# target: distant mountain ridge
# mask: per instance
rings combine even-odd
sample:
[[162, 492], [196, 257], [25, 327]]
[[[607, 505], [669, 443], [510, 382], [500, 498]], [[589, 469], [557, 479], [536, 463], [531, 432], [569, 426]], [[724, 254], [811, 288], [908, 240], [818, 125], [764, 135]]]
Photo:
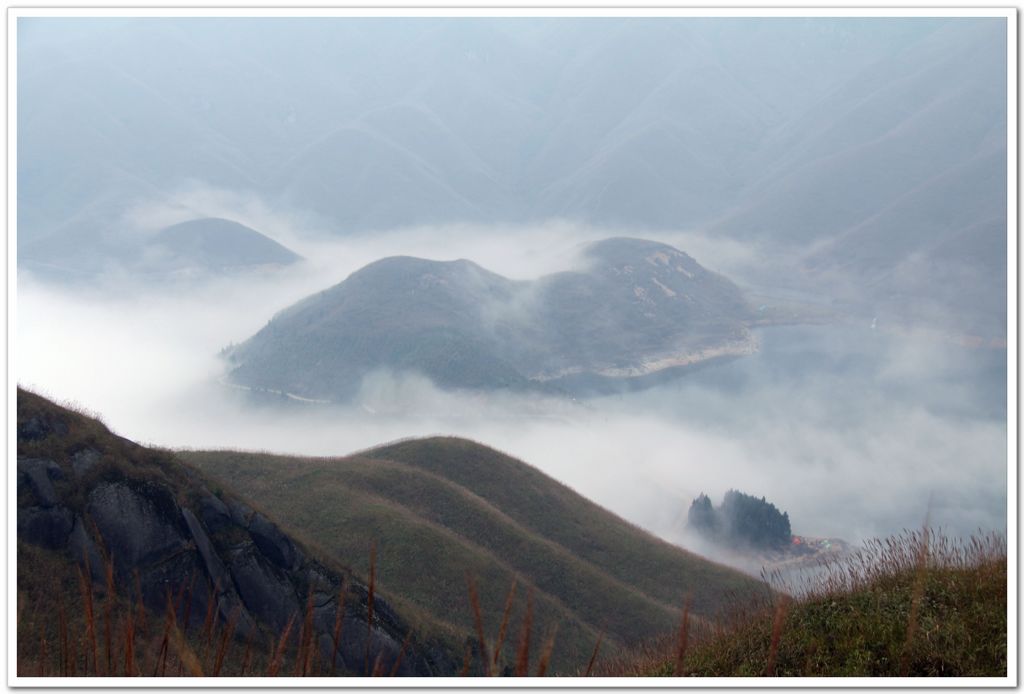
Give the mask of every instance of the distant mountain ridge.
[[175, 224], [160, 230], [148, 244], [151, 251], [167, 254], [169, 258], [164, 264], [175, 264], [185, 268], [194, 268], [202, 270], [219, 270], [248, 267], [271, 266], [284, 266], [298, 261], [302, 257], [277, 242], [252, 228], [232, 220], [212, 217], [189, 220]]
[[895, 20], [694, 18], [552, 19], [427, 18], [395, 20], [342, 18], [244, 20], [134, 18], [121, 21], [26, 21], [19, 42], [19, 223], [26, 238], [38, 238], [76, 220], [103, 217], [132, 199], [157, 197], [189, 180], [265, 196], [268, 203], [315, 212], [339, 232], [448, 221], [528, 220], [556, 216], [655, 227], [712, 219], [764, 166], [751, 167], [752, 155], [782, 126], [806, 112], [833, 89], [874, 64], [886, 64], [903, 46], [925, 40], [943, 24], [928, 18]]
[[[848, 306], [864, 317], [1005, 339], [1005, 256], [943, 254], [945, 243], [991, 247], [1007, 221], [1007, 19], [996, 17], [635, 18], [515, 19], [462, 18], [231, 20], [192, 18], [115, 20], [26, 18], [19, 23], [18, 264], [40, 270], [60, 264], [64, 279], [100, 275], [120, 249], [100, 242], [110, 231], [124, 232], [125, 212], [138, 204], [177, 202], [183, 188], [226, 190], [252, 196], [272, 209], [296, 211], [316, 228], [341, 236], [413, 225], [530, 223], [554, 218], [634, 230], [701, 229], [755, 246], [766, 268], [748, 267], [748, 283], [824, 296]], [[970, 289], [950, 292], [951, 282]]]
[[136, 230], [130, 233], [112, 232], [87, 240], [72, 231], [64, 231], [24, 245], [19, 251], [19, 264], [33, 272], [49, 279], [88, 281], [103, 273], [158, 280], [194, 277], [206, 277], [282, 268], [302, 260], [301, 256], [259, 231], [236, 221], [217, 217], [203, 217], [186, 220], [149, 233]]
[[305, 299], [279, 313], [261, 331], [228, 352], [230, 382], [253, 389], [286, 392], [309, 398], [344, 400], [356, 393], [364, 376], [378, 369], [421, 372], [441, 387], [484, 389], [584, 389], [637, 378], [721, 356], [744, 354], [753, 348], [746, 322], [754, 314], [737, 286], [727, 279], [704, 268], [685, 253], [667, 245], [639, 239], [615, 238], [592, 243], [584, 249], [582, 269], [555, 273], [530, 282], [508, 280], [467, 260], [435, 261], [406, 257], [386, 258], [362, 268], [337, 285]]

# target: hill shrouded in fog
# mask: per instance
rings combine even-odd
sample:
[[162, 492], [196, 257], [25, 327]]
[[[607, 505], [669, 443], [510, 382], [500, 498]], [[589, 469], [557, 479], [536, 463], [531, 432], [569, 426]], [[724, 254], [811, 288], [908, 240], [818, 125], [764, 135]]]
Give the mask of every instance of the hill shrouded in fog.
[[755, 313], [733, 282], [707, 270], [685, 253], [663, 243], [615, 237], [590, 244], [582, 252], [582, 269], [549, 274], [531, 282], [509, 280], [466, 260], [443, 262], [407, 257], [386, 258], [361, 269], [337, 285], [306, 298], [276, 315], [263, 329], [242, 344], [227, 351], [233, 384], [314, 399], [345, 400], [357, 392], [365, 376], [379, 370], [418, 372], [444, 388], [541, 390], [590, 389], [688, 367], [710, 359], [746, 354], [754, 349], [747, 323]]
[[[865, 311], [905, 320], [958, 326], [964, 332], [1003, 336], [998, 257], [949, 254], [949, 245], [982, 242], [1005, 221], [1006, 37], [1001, 20], [909, 18], [413, 19], [138, 19], [22, 19], [19, 23], [19, 249], [21, 261], [50, 262], [45, 237], [113, 256], [122, 239], [148, 223], [132, 211], [191, 187], [252, 194], [274, 208], [291, 210], [316, 232], [339, 235], [417, 224], [524, 222], [558, 218], [628, 229], [704, 228], [748, 242], [791, 270], [782, 283], [824, 292]], [[980, 287], [968, 296], [948, 292], [949, 278]], [[780, 279], [767, 268], [750, 279], [769, 286]]]
[[[18, 435], [18, 674], [61, 674], [214, 673], [482, 674], [581, 673], [598, 659], [624, 658], [629, 674], [893, 673], [1006, 673], [1004, 627], [993, 615], [1005, 606], [1004, 552], [985, 553], [979, 575], [926, 571], [928, 542], [883, 596], [872, 582], [827, 603], [781, 601], [766, 612], [725, 618], [732, 594], [763, 593], [747, 575], [811, 538], [838, 538], [834, 552], [926, 523], [956, 541], [1009, 529], [1012, 383], [1009, 299], [1012, 202], [1007, 49], [1017, 41], [1012, 11], [937, 17], [448, 17], [36, 16], [14, 9], [17, 128], [16, 232]], [[707, 500], [740, 488], [765, 495], [717, 513]], [[708, 530], [701, 534], [689, 500], [703, 494]], [[986, 653], [960, 637], [984, 621]], [[836, 633], [836, 657], [810, 662]], [[725, 640], [697, 642], [724, 627]]]

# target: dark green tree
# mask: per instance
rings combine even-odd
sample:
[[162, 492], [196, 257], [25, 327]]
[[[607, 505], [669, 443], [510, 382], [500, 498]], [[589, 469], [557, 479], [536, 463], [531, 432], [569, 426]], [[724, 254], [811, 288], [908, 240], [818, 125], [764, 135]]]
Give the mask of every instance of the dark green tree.
[[734, 490], [729, 490], [718, 508], [713, 508], [709, 498], [702, 493], [691, 505], [688, 517], [689, 526], [701, 534], [727, 544], [760, 548], [779, 548], [789, 544], [792, 538], [788, 513], [780, 512], [778, 508], [763, 497], [759, 498]]
[[716, 515], [709, 497], [701, 493], [692, 503], [688, 513], [688, 526], [704, 535], [713, 535], [717, 533], [718, 525]]

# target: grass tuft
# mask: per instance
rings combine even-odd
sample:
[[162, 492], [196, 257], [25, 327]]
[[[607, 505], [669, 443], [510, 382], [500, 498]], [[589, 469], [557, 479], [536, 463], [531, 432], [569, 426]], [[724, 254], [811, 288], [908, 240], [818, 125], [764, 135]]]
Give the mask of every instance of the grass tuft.
[[[766, 603], [741, 605], [712, 625], [700, 625], [690, 637], [685, 675], [708, 677], [738, 676], [893, 677], [979, 676], [1002, 677], [1007, 674], [1007, 560], [1005, 539], [995, 534], [979, 534], [967, 540], [955, 540], [926, 529], [868, 542], [857, 552], [821, 566], [815, 577], [794, 582], [785, 593]], [[653, 642], [602, 668], [606, 676], [651, 675], [671, 676], [679, 673], [670, 641]]]

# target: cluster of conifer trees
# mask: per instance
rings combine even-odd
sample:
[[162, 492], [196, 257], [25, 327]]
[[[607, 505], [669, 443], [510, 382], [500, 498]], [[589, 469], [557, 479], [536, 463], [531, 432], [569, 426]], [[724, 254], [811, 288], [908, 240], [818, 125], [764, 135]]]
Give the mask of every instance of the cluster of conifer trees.
[[734, 490], [729, 490], [725, 495], [722, 503], [718, 508], [713, 507], [710, 498], [702, 493], [692, 502], [688, 515], [688, 526], [703, 535], [723, 544], [761, 548], [777, 548], [790, 544], [792, 537], [788, 513], [780, 512], [778, 508], [763, 497], [759, 498]]

